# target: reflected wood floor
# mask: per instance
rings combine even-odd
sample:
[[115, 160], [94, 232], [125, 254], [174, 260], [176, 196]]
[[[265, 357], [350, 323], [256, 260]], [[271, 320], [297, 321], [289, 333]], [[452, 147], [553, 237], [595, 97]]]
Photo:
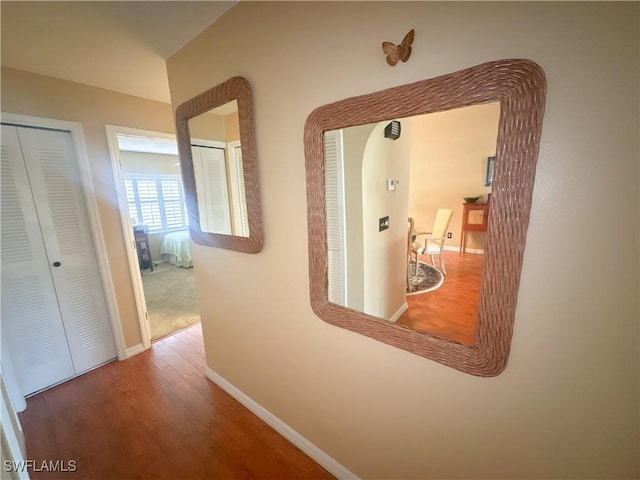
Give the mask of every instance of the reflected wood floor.
[[122, 362], [114, 362], [27, 399], [27, 410], [20, 414], [27, 445], [27, 457], [38, 465], [47, 460], [77, 461], [77, 471], [70, 473], [30, 472], [31, 479], [72, 478], [97, 480], [144, 479], [327, 479], [334, 477], [274, 430], [204, 376], [205, 361], [201, 327], [196, 325], [154, 343], [151, 349]]
[[[459, 254], [458, 252], [444, 251], [444, 261], [447, 272], [442, 287], [432, 292], [407, 296], [408, 309], [396, 322], [414, 329], [430, 333], [435, 336], [466, 345], [474, 345], [477, 309], [479, 299], [483, 259], [484, 255], [471, 253]], [[430, 258], [421, 256], [420, 260], [430, 264]], [[439, 268], [438, 260], [436, 256], [436, 267]]]

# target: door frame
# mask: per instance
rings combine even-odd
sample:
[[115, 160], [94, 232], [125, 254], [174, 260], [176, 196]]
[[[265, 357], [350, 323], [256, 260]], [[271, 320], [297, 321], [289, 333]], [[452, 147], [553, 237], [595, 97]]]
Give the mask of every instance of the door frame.
[[[241, 196], [240, 187], [240, 177], [244, 181], [242, 169], [238, 169], [239, 165], [238, 158], [235, 151], [236, 148], [241, 148], [241, 144], [240, 140], [234, 140], [226, 143], [226, 150], [229, 174], [228, 177], [230, 183], [229, 187], [233, 193], [232, 197], [233, 201], [232, 210], [234, 213], [234, 235], [244, 236], [248, 236], [248, 215], [246, 202], [242, 202], [241, 198], [246, 198], [246, 194]], [[247, 229], [245, 229], [245, 218], [247, 223]], [[243, 217], [243, 210], [245, 215]]]
[[130, 273], [138, 315], [138, 320], [142, 338], [142, 344], [138, 346], [139, 351], [130, 352], [130, 356], [141, 352], [151, 347], [151, 332], [141, 273], [139, 265], [133, 228], [128, 212], [128, 206], [123, 175], [119, 155], [118, 134], [127, 135], [175, 141], [177, 146], [175, 134], [106, 124], [105, 127], [118, 202], [119, 212], [121, 220]]
[[81, 123], [55, 119], [1, 112], [1, 123], [21, 127], [39, 128], [65, 131], [70, 133], [79, 170], [80, 178], [80, 185], [85, 203], [90, 230], [104, 296], [118, 359], [123, 361], [128, 357], [125, 345], [121, 321], [106, 246], [104, 232], [100, 218], [87, 150]]

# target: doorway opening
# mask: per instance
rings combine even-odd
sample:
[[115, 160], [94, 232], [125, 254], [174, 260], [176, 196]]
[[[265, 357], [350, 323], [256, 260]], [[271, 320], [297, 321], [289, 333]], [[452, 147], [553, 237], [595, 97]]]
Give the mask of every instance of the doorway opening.
[[131, 276], [138, 308], [144, 348], [148, 348], [152, 342], [199, 323], [200, 315], [196, 292], [195, 276], [184, 191], [180, 171], [180, 164], [175, 137], [169, 134], [112, 126], [107, 126], [122, 223], [127, 241]]

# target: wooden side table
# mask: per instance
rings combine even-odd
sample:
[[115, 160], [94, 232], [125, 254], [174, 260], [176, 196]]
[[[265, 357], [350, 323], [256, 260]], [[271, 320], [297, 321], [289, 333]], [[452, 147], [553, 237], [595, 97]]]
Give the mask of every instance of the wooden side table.
[[462, 229], [461, 234], [461, 253], [465, 253], [466, 249], [466, 233], [470, 231], [487, 232], [488, 224], [489, 202], [476, 202], [474, 203], [464, 203], [463, 206]]

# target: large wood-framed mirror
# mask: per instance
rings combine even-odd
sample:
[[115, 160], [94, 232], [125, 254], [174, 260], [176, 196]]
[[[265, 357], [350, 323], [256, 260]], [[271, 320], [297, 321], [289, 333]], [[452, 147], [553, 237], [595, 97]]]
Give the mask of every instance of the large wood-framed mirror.
[[[494, 376], [503, 371], [508, 361], [538, 153], [546, 93], [546, 82], [543, 70], [534, 62], [527, 60], [500, 60], [465, 69], [451, 74], [336, 102], [314, 110], [307, 119], [304, 136], [307, 176], [310, 293], [312, 310], [322, 319], [334, 325], [356, 332], [473, 375]], [[372, 315], [365, 309], [350, 308], [348, 302], [337, 301], [330, 291], [332, 282], [328, 276], [331, 262], [328, 235], [333, 219], [326, 220], [333, 201], [326, 192], [332, 170], [324, 154], [334, 147], [327, 147], [327, 135], [352, 127], [399, 121], [420, 116], [491, 104], [499, 106], [495, 151], [490, 151], [492, 173], [490, 206], [484, 243], [473, 342], [458, 342], [433, 332], [411, 328], [381, 314]], [[384, 235], [395, 225], [407, 235], [407, 218], [402, 209], [395, 211], [389, 206], [391, 212], [386, 221], [376, 218], [376, 234]], [[407, 243], [398, 238], [387, 243], [396, 244], [397, 262], [407, 262]], [[396, 179], [388, 178], [379, 188], [394, 190], [396, 186], [386, 182]], [[390, 161], [397, 162], [401, 160], [397, 153], [388, 157]], [[371, 199], [363, 197], [362, 203], [367, 204]], [[480, 169], [488, 169], [486, 162]]]
[[251, 90], [248, 81], [241, 77], [234, 77], [180, 105], [176, 111], [176, 128], [179, 153], [189, 219], [190, 234], [195, 243], [248, 253], [256, 253], [262, 250], [263, 242], [262, 218], [256, 161]]

